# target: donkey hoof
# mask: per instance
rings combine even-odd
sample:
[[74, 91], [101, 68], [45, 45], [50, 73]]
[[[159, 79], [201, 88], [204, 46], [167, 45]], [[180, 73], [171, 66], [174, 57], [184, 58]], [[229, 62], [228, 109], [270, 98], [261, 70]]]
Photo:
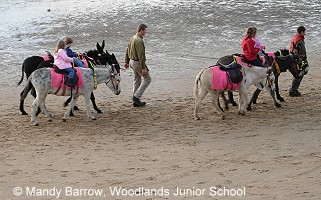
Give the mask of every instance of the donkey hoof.
[[250, 107], [249, 105], [247, 108], [248, 111], [251, 111], [252, 109], [251, 105]]
[[74, 110], [81, 110], [77, 107], [79, 106], [74, 106]]
[[281, 107], [281, 104], [277, 103], [275, 103], [275, 106], [279, 108]]
[[67, 122], [67, 120], [66, 119], [62, 119], [62, 122]]
[[285, 102], [285, 99], [282, 97], [280, 97], [276, 99], [280, 100], [278, 101]]
[[199, 116], [195, 116], [194, 119], [196, 120], [200, 120], [200, 117]]
[[103, 112], [99, 109], [97, 109], [96, 112], [100, 114]]
[[93, 121], [98, 120], [96, 118], [92, 118]]
[[69, 116], [74, 116], [73, 112], [70, 112]]
[[24, 111], [23, 110], [22, 115], [28, 115], [28, 113]]
[[238, 106], [236, 102], [231, 102], [233, 106]]
[[225, 116], [221, 115], [221, 120], [224, 120], [225, 118]]
[[238, 112], [240, 116], [241, 115], [244, 116], [245, 114], [245, 112], [244, 111], [240, 111]]
[[34, 126], [39, 126], [39, 123], [33, 123]]
[[53, 120], [52, 119], [48, 119], [48, 122], [52, 122]]

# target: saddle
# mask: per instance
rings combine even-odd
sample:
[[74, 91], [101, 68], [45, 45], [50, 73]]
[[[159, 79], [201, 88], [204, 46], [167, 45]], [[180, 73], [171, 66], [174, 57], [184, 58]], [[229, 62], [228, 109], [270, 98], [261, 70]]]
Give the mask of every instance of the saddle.
[[[243, 54], [233, 54], [234, 59], [237, 63], [238, 64], [245, 65], [251, 67], [254, 65], [250, 62], [252, 61], [247, 60]], [[263, 63], [264, 66], [266, 62], [269, 66], [270, 65], [270, 61], [269, 61], [268, 57], [264, 56], [259, 56], [258, 54], [257, 58]]]
[[64, 77], [64, 84], [70, 87], [74, 88], [78, 83], [79, 78], [77, 74], [77, 72], [74, 68], [73, 70], [75, 71], [74, 78], [72, 79], [68, 77], [68, 72], [64, 70], [59, 69], [56, 65], [53, 65], [54, 72], [60, 74], [62, 74]]
[[226, 65], [219, 63], [218, 63], [220, 70], [225, 71], [227, 76], [231, 82], [236, 84], [241, 82], [243, 78], [242, 70], [242, 66], [234, 61], [233, 62], [227, 65]]

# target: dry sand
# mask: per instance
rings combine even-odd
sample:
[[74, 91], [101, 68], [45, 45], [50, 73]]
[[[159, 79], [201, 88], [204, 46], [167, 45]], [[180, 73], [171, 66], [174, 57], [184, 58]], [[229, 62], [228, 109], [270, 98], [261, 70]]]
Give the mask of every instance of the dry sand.
[[[55, 197], [26, 197], [26, 187], [34, 187], [44, 189], [58, 188], [63, 190], [67, 187], [87, 189], [103, 189], [105, 197], [96, 197], [84, 196], [71, 198], [62, 193], [58, 199], [225, 199], [225, 197], [210, 196], [210, 187], [224, 188], [245, 188], [245, 196], [236, 198], [249, 199], [320, 199], [321, 155], [320, 135], [321, 125], [320, 107], [321, 73], [318, 68], [314, 67], [303, 80], [301, 87], [303, 96], [299, 98], [289, 98], [287, 92], [292, 76], [288, 73], [282, 74], [280, 83], [281, 93], [286, 99], [281, 108], [274, 107], [266, 91], [260, 96], [258, 104], [244, 116], [237, 116], [237, 108], [233, 107], [227, 112], [226, 119], [222, 121], [211, 106], [209, 97], [205, 99], [200, 112], [201, 120], [195, 121], [192, 116], [194, 103], [192, 89], [196, 71], [191, 72], [189, 76], [171, 81], [173, 85], [164, 89], [162, 85], [165, 80], [152, 73], [154, 80], [144, 97], [148, 104], [145, 108], [133, 108], [130, 102], [132, 77], [123, 74], [122, 86], [123, 92], [120, 96], [115, 96], [102, 84], [95, 93], [99, 107], [103, 110], [103, 114], [95, 114], [98, 120], [93, 122], [87, 118], [82, 97], [78, 103], [81, 110], [64, 124], [61, 119], [66, 110], [62, 106], [65, 97], [47, 96], [47, 107], [55, 116], [53, 122], [48, 122], [44, 115], [40, 115], [40, 126], [34, 127], [30, 121], [30, 116], [22, 116], [18, 110], [18, 97], [22, 87], [14, 87], [1, 90], [1, 117], [0, 140], [1, 148], [0, 199], [55, 199]], [[147, 189], [169, 189], [169, 196], [130, 196], [111, 197], [110, 187], [136, 188], [143, 187]], [[183, 188], [206, 189], [203, 196], [175, 197], [175, 187]], [[13, 196], [13, 189], [19, 185], [25, 192], [19, 197]], [[320, 57], [316, 56], [310, 59], [310, 66], [317, 66]], [[28, 113], [33, 99], [30, 95], [25, 102]]]

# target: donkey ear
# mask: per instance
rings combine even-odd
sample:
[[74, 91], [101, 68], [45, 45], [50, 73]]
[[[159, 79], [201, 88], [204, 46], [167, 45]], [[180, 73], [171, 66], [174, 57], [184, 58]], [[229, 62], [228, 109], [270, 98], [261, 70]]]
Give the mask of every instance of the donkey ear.
[[98, 42], [97, 43], [96, 45], [98, 52], [101, 52], [101, 47]]
[[105, 46], [105, 40], [103, 40], [101, 48], [101, 51], [102, 53]]
[[105, 49], [106, 54], [110, 56], [109, 52], [106, 50]]

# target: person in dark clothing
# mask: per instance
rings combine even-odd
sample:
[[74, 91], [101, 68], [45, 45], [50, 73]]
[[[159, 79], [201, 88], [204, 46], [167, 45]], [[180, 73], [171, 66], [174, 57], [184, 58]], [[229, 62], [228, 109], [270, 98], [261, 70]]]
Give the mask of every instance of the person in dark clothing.
[[[297, 33], [292, 39], [290, 45], [290, 53], [297, 53], [302, 60], [302, 66], [308, 66], [306, 51], [305, 44], [304, 38], [305, 40], [305, 34], [306, 30], [304, 26], [301, 26], [297, 28]], [[293, 77], [292, 83], [291, 87], [289, 91], [289, 96], [292, 97], [299, 97], [302, 95], [301, 94], [298, 90], [299, 87], [302, 80], [303, 76], [301, 78], [297, 78]]]

